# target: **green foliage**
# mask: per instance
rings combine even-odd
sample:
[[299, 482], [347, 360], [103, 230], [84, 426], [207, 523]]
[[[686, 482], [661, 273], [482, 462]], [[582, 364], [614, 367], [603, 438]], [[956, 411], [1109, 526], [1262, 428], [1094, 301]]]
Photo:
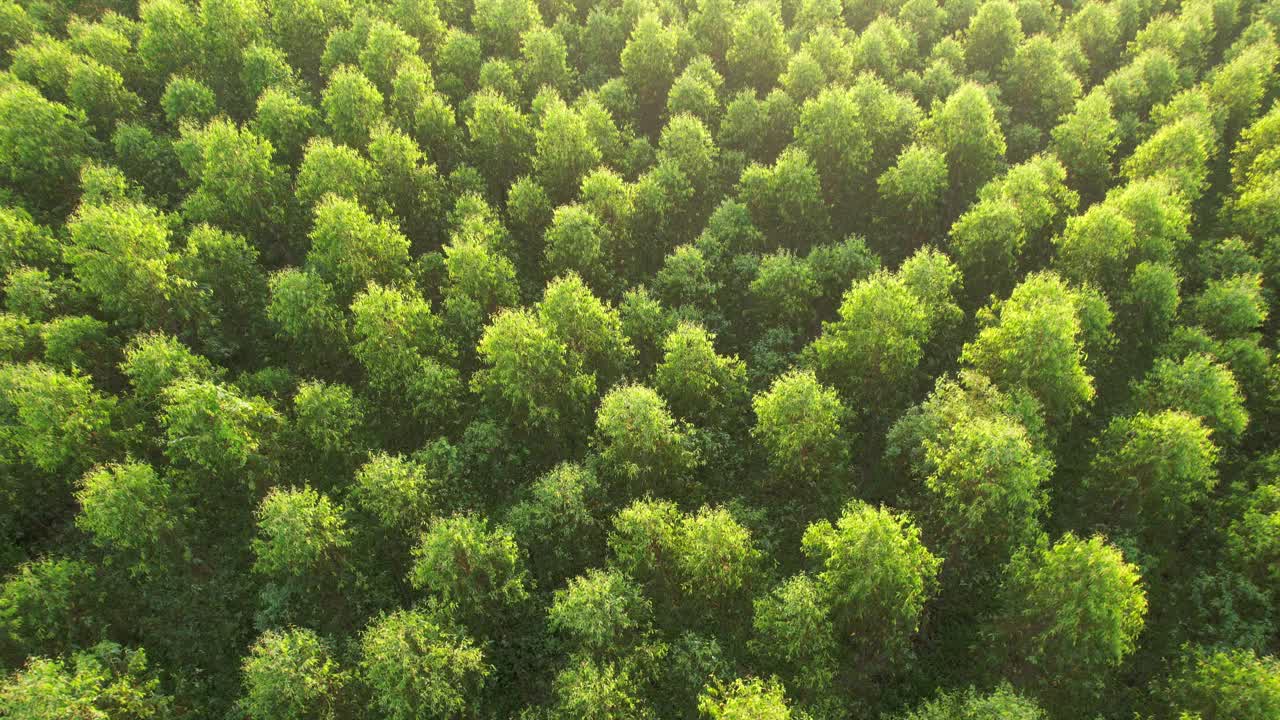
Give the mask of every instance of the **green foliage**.
[[569, 638], [575, 647], [590, 652], [609, 655], [630, 645], [648, 629], [652, 612], [650, 602], [642, 595], [639, 587], [623, 574], [615, 571], [590, 570], [587, 574], [571, 579], [566, 588], [557, 590], [548, 614], [548, 626]]
[[1050, 418], [1067, 419], [1091, 401], [1095, 395], [1093, 380], [1086, 370], [1081, 311], [1082, 294], [1071, 289], [1051, 272], [1029, 275], [988, 317], [990, 322], [964, 350], [963, 360], [1004, 388], [1029, 390], [1040, 402]]
[[1098, 536], [1083, 540], [1068, 532], [1053, 545], [1020, 551], [1005, 568], [1002, 589], [1002, 610], [993, 627], [1000, 649], [1009, 653], [1006, 669], [1015, 681], [1037, 689], [1057, 701], [1086, 701], [1102, 682], [1104, 672], [1119, 665], [1133, 650], [1147, 614], [1148, 602], [1137, 567], [1125, 561], [1121, 552]]
[[368, 626], [360, 637], [360, 675], [369, 688], [373, 705], [392, 720], [424, 720], [451, 718], [463, 715], [492, 671], [479, 647], [440, 611], [396, 611], [379, 617]]
[[169, 481], [158, 475], [151, 466], [141, 462], [102, 467], [90, 472], [83, 478], [77, 497], [81, 510], [76, 524], [92, 535], [96, 544], [137, 556], [136, 570], [144, 573], [158, 569], [162, 571], [175, 552], [181, 550], [181, 541], [177, 535], [182, 520], [180, 511], [175, 505], [174, 491]]
[[60, 103], [48, 100], [30, 85], [9, 80], [0, 80], [0, 149], [0, 180], [6, 188], [27, 200], [32, 208], [46, 213], [63, 214], [75, 204], [74, 192], [80, 164], [93, 148], [93, 141], [84, 127], [85, 120], [82, 112], [74, 111]]
[[938, 548], [947, 559], [946, 571], [976, 575], [1005, 562], [1017, 549], [1034, 543], [1041, 534], [1040, 521], [1048, 506], [1045, 488], [1053, 469], [1053, 458], [1039, 443], [1036, 409], [1023, 398], [1002, 393], [981, 375], [963, 374], [957, 379], [942, 378], [925, 402], [905, 413], [888, 435], [888, 457], [904, 462], [911, 478], [921, 485], [906, 491], [908, 503], [916, 508], [930, 544]]
[[1169, 711], [1211, 720], [1230, 717], [1245, 720], [1268, 717], [1280, 707], [1280, 669], [1272, 657], [1259, 657], [1247, 650], [1223, 651], [1214, 652], [1204, 649], [1195, 649], [1188, 652], [1182, 667], [1169, 679], [1163, 695]]
[[306, 718], [329, 720], [340, 716], [342, 705], [341, 692], [350, 680], [349, 673], [341, 669], [326, 641], [307, 629], [292, 628], [284, 631], [268, 630], [255, 641], [243, 662], [244, 693], [236, 705], [248, 716], [273, 720], [302, 720]]
[[325, 496], [309, 488], [283, 490], [274, 487], [263, 500], [257, 511], [258, 534], [251, 545], [255, 556], [254, 571], [271, 576], [303, 576], [315, 574], [336, 563], [350, 544], [342, 507], [334, 504]]
[[1005, 685], [988, 694], [979, 694], [972, 688], [962, 692], [941, 693], [937, 698], [927, 701], [911, 711], [901, 716], [902, 720], [951, 720], [958, 718], [977, 720], [1043, 720], [1046, 716], [1034, 701], [1018, 694]]
[[1276, 0], [474, 0], [106, 0], [0, 0], [0, 715], [6, 718], [686, 720], [690, 718], [1178, 720], [1271, 717], [1280, 585], [1280, 366], [1275, 312], [1280, 274], [1280, 3]]
[[750, 718], [761, 720], [790, 720], [793, 715], [785, 700], [785, 690], [776, 680], [765, 682], [755, 678], [748, 680], [737, 679], [725, 687], [710, 687], [699, 699], [699, 709], [703, 717], [715, 720], [746, 720]]
[[372, 130], [384, 116], [384, 98], [377, 88], [360, 70], [343, 65], [333, 72], [325, 89], [322, 102], [326, 123], [332, 131], [335, 140], [353, 147], [362, 148], [367, 144]]
[[173, 700], [159, 690], [159, 681], [149, 675], [145, 651], [127, 649], [109, 642], [103, 642], [66, 660], [34, 657], [19, 671], [0, 685], [0, 709], [10, 716], [42, 720], [106, 717], [138, 720], [171, 717]]
[[183, 130], [179, 155], [186, 174], [199, 185], [186, 199], [183, 206], [186, 217], [195, 222], [209, 222], [230, 231], [238, 232], [262, 242], [275, 226], [285, 192], [283, 172], [274, 161], [274, 149], [269, 141], [244, 128], [239, 128], [224, 119], [216, 119], [203, 129], [186, 126]]
[[415, 587], [428, 590], [448, 604], [456, 604], [461, 610], [474, 616], [525, 600], [528, 595], [524, 562], [514, 537], [505, 527], [497, 526], [491, 530], [486, 520], [478, 516], [460, 515], [433, 519], [413, 550], [414, 564], [409, 579]]
[[1198, 353], [1189, 355], [1179, 362], [1169, 358], [1159, 358], [1148, 374], [1134, 389], [1141, 406], [1148, 411], [1167, 409], [1181, 410], [1201, 418], [1214, 434], [1215, 442], [1226, 445], [1232, 442], [1246, 429], [1249, 417], [1243, 406], [1238, 383], [1230, 370], [1207, 355]]
[[682, 323], [668, 335], [662, 342], [663, 356], [655, 371], [655, 388], [670, 404], [672, 409], [678, 416], [706, 424], [726, 421], [738, 411], [746, 395], [746, 373], [744, 365], [736, 356], [725, 357], [716, 353], [714, 336], [698, 325]]
[[389, 285], [403, 278], [408, 264], [409, 242], [391, 223], [374, 221], [355, 201], [332, 197], [322, 200], [315, 208], [314, 227], [310, 234], [311, 248], [307, 256], [307, 265], [333, 286], [339, 302], [352, 297], [372, 283]]
[[697, 453], [687, 432], [671, 415], [664, 400], [652, 388], [636, 385], [621, 385], [607, 393], [601, 401], [596, 420], [596, 432], [593, 444], [607, 473], [634, 494], [646, 491], [678, 489], [698, 462]]
[[1086, 490], [1097, 495], [1100, 508], [1099, 519], [1108, 518], [1127, 525], [1155, 529], [1183, 523], [1205, 500], [1217, 481], [1215, 466], [1217, 449], [1210, 439], [1210, 430], [1199, 418], [1183, 412], [1166, 410], [1153, 415], [1144, 413], [1113, 419], [1098, 440], [1098, 451], [1086, 480]]
[[272, 449], [270, 434], [282, 423], [279, 415], [263, 398], [245, 397], [234, 388], [198, 378], [184, 378], [168, 386], [163, 393], [163, 408], [158, 418], [165, 431], [164, 450], [171, 462], [210, 473], [227, 481], [252, 482], [252, 476], [246, 478], [240, 473], [251, 465], [259, 465], [267, 460], [264, 453]]
[[116, 399], [96, 391], [88, 377], [60, 372], [39, 364], [7, 365], [0, 367], [0, 386], [3, 390], [3, 410], [7, 425], [5, 442], [22, 460], [43, 471], [80, 470], [91, 464], [111, 446], [111, 418]]
[[1280, 487], [1274, 482], [1265, 482], [1252, 491], [1247, 498], [1244, 511], [1240, 518], [1234, 521], [1228, 532], [1228, 543], [1235, 560], [1246, 568], [1257, 580], [1260, 587], [1280, 587], [1280, 572], [1275, 560], [1280, 556]]
[[856, 640], [866, 651], [895, 653], [905, 651], [913, 634], [918, 630], [924, 605], [936, 591], [936, 577], [943, 560], [930, 552], [921, 541], [919, 529], [908, 516], [858, 501], [846, 505], [835, 525], [825, 520], [810, 525], [804, 532], [803, 551], [815, 567], [815, 579], [831, 610], [833, 623], [839, 636]]
[[85, 642], [87, 634], [95, 631], [84, 618], [93, 608], [93, 577], [96, 569], [88, 563], [63, 557], [50, 556], [18, 567], [5, 580], [0, 592], [0, 655], [9, 667], [20, 667], [24, 658], [43, 652], [64, 653]]
[[936, 103], [929, 116], [921, 125], [921, 133], [933, 147], [944, 153], [949, 174], [949, 203], [952, 208], [962, 207], [985, 182], [995, 175], [1001, 165], [1006, 149], [1005, 137], [994, 115], [994, 110], [986, 93], [980, 86], [970, 83], [960, 87], [942, 103]]
[[64, 253], [82, 288], [96, 297], [104, 309], [135, 325], [164, 327], [173, 321], [172, 315], [175, 304], [180, 308], [187, 283], [170, 271], [176, 258], [170, 246], [170, 219], [147, 205], [131, 203], [114, 204], [82, 206], [68, 225], [70, 242]]
[[930, 331], [927, 313], [923, 303], [900, 277], [881, 272], [869, 278], [855, 282], [844, 295], [837, 320], [824, 324], [823, 331], [811, 347], [819, 379], [839, 389], [847, 400], [858, 404], [891, 401], [916, 382], [915, 374], [923, 355]]
[[767, 451], [771, 473], [777, 482], [801, 482], [821, 486], [840, 474], [847, 460], [847, 440], [841, 426], [846, 414], [845, 408], [836, 392], [818, 382], [813, 373], [808, 371], [793, 371], [777, 378], [767, 392], [756, 395], [752, 402], [757, 419], [752, 434]]

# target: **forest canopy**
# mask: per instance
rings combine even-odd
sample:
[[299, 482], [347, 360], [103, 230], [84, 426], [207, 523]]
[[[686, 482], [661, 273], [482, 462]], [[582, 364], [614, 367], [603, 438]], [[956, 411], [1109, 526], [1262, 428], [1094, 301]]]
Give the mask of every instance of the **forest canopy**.
[[1278, 720], [1280, 713], [1280, 223], [1280, 0], [0, 0], [0, 717], [40, 720]]

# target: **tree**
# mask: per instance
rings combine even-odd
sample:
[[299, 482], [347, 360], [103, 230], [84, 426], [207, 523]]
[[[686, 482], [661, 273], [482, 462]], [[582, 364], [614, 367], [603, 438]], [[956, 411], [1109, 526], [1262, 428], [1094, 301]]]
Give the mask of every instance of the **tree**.
[[573, 645], [580, 650], [606, 657], [617, 655], [642, 638], [650, 628], [652, 608], [650, 602], [631, 579], [616, 571], [590, 570], [586, 574], [571, 579], [565, 588], [556, 590], [553, 603], [548, 613], [548, 622], [551, 628], [568, 637]]
[[313, 229], [310, 234], [311, 248], [307, 255], [307, 265], [334, 288], [337, 302], [343, 303], [372, 284], [391, 284], [404, 278], [409, 260], [409, 241], [391, 223], [374, 221], [355, 201], [331, 196], [321, 201], [315, 208]]
[[765, 2], [754, 2], [743, 9], [733, 25], [732, 36], [726, 59], [731, 76], [739, 86], [751, 87], [760, 92], [767, 92], [775, 83], [785, 68], [788, 52], [784, 27], [775, 7]]
[[572, 273], [585, 278], [602, 292], [610, 287], [610, 274], [606, 268], [609, 263], [609, 252], [607, 231], [595, 214], [581, 205], [573, 204], [556, 207], [544, 239], [544, 257], [545, 273], [548, 277], [557, 278]]
[[1213, 651], [1196, 647], [1187, 653], [1176, 673], [1161, 687], [1162, 702], [1170, 711], [1211, 720], [1232, 717], [1247, 720], [1266, 717], [1280, 708], [1280, 669], [1272, 657], [1259, 657], [1250, 650]]
[[212, 119], [216, 112], [217, 102], [213, 90], [199, 80], [182, 76], [173, 76], [166, 85], [161, 101], [167, 122], [174, 127], [179, 127], [184, 121], [197, 125], [203, 125]]
[[1108, 203], [1092, 205], [1084, 214], [1068, 219], [1065, 231], [1055, 242], [1058, 252], [1056, 261], [1067, 278], [1079, 284], [1091, 283], [1113, 292], [1121, 288], [1126, 279], [1126, 259], [1133, 253], [1137, 242], [1135, 226], [1121, 211]]
[[332, 570], [342, 562], [342, 555], [350, 543], [342, 508], [311, 488], [304, 488], [298, 490], [273, 488], [263, 500], [257, 511], [258, 534], [251, 544], [256, 560], [253, 568], [264, 575], [279, 577], [314, 578]]
[[1228, 445], [1236, 441], [1246, 428], [1249, 418], [1243, 404], [1238, 383], [1230, 370], [1206, 354], [1194, 352], [1180, 361], [1169, 358], [1160, 358], [1135, 388], [1138, 405], [1149, 412], [1167, 409], [1184, 411], [1202, 419], [1212, 432], [1216, 443]]
[[97, 297], [103, 308], [116, 315], [126, 324], [143, 327], [172, 327], [176, 319], [172, 315], [189, 289], [189, 284], [170, 270], [177, 257], [172, 251], [170, 241], [171, 219], [147, 205], [132, 203], [82, 206], [67, 225], [71, 240], [64, 253], [82, 288]]
[[784, 673], [787, 682], [802, 701], [813, 702], [829, 690], [835, 678], [837, 643], [829, 606], [823, 590], [810, 575], [800, 574], [785, 580], [765, 595], [757, 597], [754, 602], [752, 649]]
[[136, 396], [148, 403], [158, 403], [164, 390], [173, 383], [181, 379], [190, 378], [209, 380], [217, 376], [214, 366], [205, 358], [194, 353], [174, 337], [160, 333], [150, 333], [136, 335], [125, 349], [120, 369], [133, 388]]
[[28, 660], [24, 667], [0, 685], [0, 709], [9, 715], [37, 720], [99, 716], [129, 718], [167, 717], [172, 711], [174, 700], [160, 691], [159, 682], [148, 669], [146, 655], [142, 649], [131, 650], [109, 642], [103, 642], [66, 660], [35, 657]]
[[7, 81], [0, 84], [0, 149], [0, 181], [9, 192], [15, 192], [33, 208], [54, 217], [64, 216], [75, 204], [75, 188], [80, 165], [93, 148], [93, 141], [86, 129], [83, 113], [71, 110], [61, 103], [49, 101], [34, 88], [21, 82]]
[[[1081, 83], [1063, 61], [1060, 51], [1047, 36], [1037, 35], [1020, 44], [1014, 54], [1007, 61], [1005, 87], [1011, 105], [1013, 122], [1027, 124], [1039, 130], [1047, 131], [1053, 128], [1061, 117], [1072, 110], [1081, 92]], [[985, 3], [982, 10], [995, 6], [1000, 3]], [[1104, 144], [1107, 138], [1100, 138]], [[1099, 93], [1104, 102], [1105, 96]]]
[[343, 144], [335, 144], [327, 138], [314, 138], [306, 144], [296, 179], [295, 195], [300, 204], [314, 214], [321, 202], [328, 200], [328, 196], [343, 200], [362, 201], [371, 209], [376, 209], [380, 200], [373, 192], [378, 182], [377, 174], [371, 162], [353, 148]]
[[1054, 466], [1052, 457], [1041, 444], [1036, 406], [1028, 407], [1027, 399], [1003, 393], [980, 375], [963, 374], [956, 378], [941, 378], [928, 398], [899, 419], [888, 435], [886, 456], [904, 463], [913, 486], [904, 492], [906, 504], [916, 510], [931, 546], [948, 559], [944, 571], [951, 577], [975, 578], [995, 570], [1022, 547], [1035, 543], [1041, 533], [1041, 519], [1049, 504], [1045, 490]]
[[642, 679], [632, 663], [598, 662], [586, 656], [578, 656], [571, 661], [570, 665], [556, 674], [553, 691], [556, 699], [551, 716], [558, 719], [580, 718], [584, 720], [621, 720], [628, 718], [651, 719], [654, 715], [642, 695]]
[[472, 389], [482, 395], [502, 417], [506, 417], [513, 426], [537, 433], [565, 439], [565, 433], [572, 433], [586, 417], [587, 406], [597, 389], [595, 376], [581, 369], [580, 362], [536, 314], [524, 309], [502, 310], [486, 327], [477, 348], [483, 366], [471, 379]]
[[360, 70], [345, 65], [334, 70], [325, 89], [322, 101], [326, 123], [337, 141], [360, 149], [367, 145], [372, 130], [384, 117], [384, 99], [382, 93]]
[[259, 347], [260, 337], [265, 334], [265, 309], [268, 299], [268, 280], [260, 263], [260, 253], [241, 235], [224, 232], [202, 224], [191, 230], [181, 253], [174, 262], [174, 269], [181, 278], [194, 285], [195, 325], [193, 342], [201, 351], [218, 360], [239, 357]]
[[1112, 171], [1112, 158], [1118, 143], [1118, 125], [1112, 114], [1112, 102], [1108, 93], [1100, 89], [1095, 89], [1076, 102], [1075, 108], [1052, 131], [1053, 150], [1068, 170], [1072, 185], [1085, 199], [1096, 199], [1102, 196], [1110, 180]]
[[612, 556], [612, 564], [627, 575], [646, 586], [651, 596], [670, 598], [676, 592], [678, 580], [675, 566], [681, 514], [675, 502], [645, 498], [636, 500], [616, 513], [612, 522], [613, 528], [608, 537], [608, 546]]
[[615, 309], [600, 299], [573, 273], [547, 283], [542, 300], [536, 305], [539, 319], [559, 341], [563, 342], [579, 366], [594, 374], [600, 388], [611, 386], [627, 372], [635, 352], [622, 332], [620, 317]]
[[531, 156], [535, 149], [535, 135], [528, 118], [506, 99], [490, 90], [483, 90], [471, 98], [471, 112], [466, 124], [471, 144], [471, 157], [485, 177], [494, 196], [501, 197], [504, 189], [529, 168]]
[[1210, 279], [1203, 291], [1190, 300], [1189, 316], [1195, 320], [1213, 336], [1225, 340], [1234, 337], [1242, 337], [1258, 330], [1268, 318], [1268, 309], [1263, 295], [1261, 274], [1246, 274], [1220, 279]]
[[600, 164], [602, 156], [583, 117], [561, 102], [554, 102], [542, 112], [540, 126], [537, 132], [533, 160], [533, 170], [553, 202], [564, 202], [569, 200], [577, 190], [583, 176]]
[[242, 663], [244, 693], [236, 704], [247, 716], [264, 720], [302, 720], [307, 717], [328, 720], [338, 717], [344, 704], [341, 695], [351, 678], [349, 672], [343, 670], [333, 657], [329, 643], [308, 629], [292, 628], [284, 631], [268, 630], [255, 641]]
[[266, 310], [266, 317], [278, 327], [277, 332], [301, 351], [302, 357], [316, 358], [316, 366], [331, 371], [349, 362], [344, 360], [349, 346], [347, 320], [337, 304], [333, 288], [314, 271], [289, 268], [272, 275], [269, 281], [270, 297]]
[[201, 379], [188, 378], [170, 385], [163, 393], [164, 405], [159, 420], [165, 431], [164, 447], [166, 455], [175, 466], [201, 471], [223, 480], [238, 479], [242, 488], [255, 482], [255, 471], [261, 472], [268, 453], [273, 447], [270, 436], [280, 425], [282, 418], [265, 400], [257, 397], [245, 397], [234, 388]]
[[440, 501], [439, 494], [441, 479], [433, 476], [427, 467], [403, 456], [378, 453], [371, 456], [356, 472], [354, 485], [349, 492], [353, 504], [374, 516], [384, 528], [400, 533], [415, 534], [426, 526]]
[[699, 699], [699, 709], [703, 717], [713, 720], [746, 720], [752, 718], [760, 720], [789, 720], [794, 716], [785, 701], [785, 690], [776, 679], [767, 683], [758, 679], [737, 679], [725, 687], [709, 687]]
[[1137, 567], [1125, 561], [1121, 552], [1098, 536], [1083, 540], [1068, 532], [1053, 545], [1025, 549], [1017, 554], [1004, 569], [1002, 609], [992, 628], [997, 640], [1008, 654], [1005, 664], [1006, 675], [1017, 684], [1032, 688], [1055, 702], [1071, 698], [1087, 704], [1102, 681], [1102, 674], [1115, 667], [1133, 651], [1147, 613], [1147, 599]]
[[1092, 400], [1095, 394], [1093, 380], [1084, 367], [1083, 329], [1080, 309], [1081, 297], [1052, 273], [1037, 273], [1028, 276], [988, 318], [988, 323], [971, 343], [965, 344], [962, 360], [1000, 386], [1009, 389], [1023, 388], [1032, 393], [1042, 404], [1048, 417], [1056, 419], [1068, 419]]
[[867, 217], [871, 208], [854, 187], [871, 182], [890, 166], [891, 160], [910, 139], [920, 121], [920, 110], [909, 97], [894, 92], [882, 81], [871, 75], [863, 75], [848, 89], [828, 88], [803, 104], [795, 131], [796, 143], [804, 150], [817, 166], [828, 203], [837, 211], [834, 217], [837, 227], [847, 231], [859, 220]]
[[836, 321], [824, 323], [822, 333], [810, 346], [818, 379], [838, 389], [847, 400], [857, 404], [894, 401], [914, 383], [916, 370], [923, 356], [923, 346], [928, 341], [930, 329], [925, 307], [900, 278], [881, 272], [867, 279], [855, 282], [845, 294]]
[[568, 50], [565, 40], [560, 33], [552, 29], [535, 27], [523, 33], [520, 39], [521, 66], [523, 86], [528, 95], [533, 95], [541, 88], [550, 88], [568, 93], [574, 74], [567, 64]]
[[687, 114], [696, 118], [708, 127], [717, 127], [722, 110], [720, 96], [724, 83], [724, 79], [705, 55], [690, 63], [671, 85], [667, 100], [667, 114], [671, 117]]
[[82, 479], [77, 498], [82, 508], [75, 523], [93, 536], [94, 542], [106, 548], [124, 553], [127, 558], [135, 559], [132, 570], [139, 574], [162, 572], [189, 552], [179, 533], [183, 519], [170, 479], [161, 477], [149, 464], [133, 462], [96, 468]]
[[676, 415], [706, 425], [725, 425], [731, 423], [746, 396], [746, 373], [744, 365], [736, 356], [724, 356], [717, 354], [714, 345], [716, 337], [697, 325], [683, 322], [663, 340], [663, 359], [657, 366], [654, 378], [655, 388], [670, 404]]
[[96, 629], [89, 620], [96, 610], [94, 574], [98, 570], [90, 563], [65, 557], [51, 555], [32, 562], [26, 562], [13, 569], [0, 587], [0, 650], [0, 657], [11, 667], [20, 667], [27, 658], [36, 656], [43, 652], [61, 654], [71, 652], [73, 648], [87, 646]]
[[603, 536], [601, 514], [604, 499], [600, 483], [594, 471], [580, 464], [565, 461], [538, 477], [521, 495], [520, 499], [508, 512], [507, 523], [521, 544], [529, 549], [528, 555], [531, 568], [539, 578], [562, 578], [582, 570], [599, 554], [600, 540]]
[[481, 649], [440, 611], [402, 610], [378, 617], [360, 636], [360, 675], [369, 688], [374, 706], [393, 720], [426, 720], [451, 718], [463, 715], [477, 696], [485, 680], [492, 672]]
[[1184, 412], [1166, 410], [1155, 414], [1142, 413], [1113, 419], [1096, 442], [1098, 450], [1084, 485], [1102, 511], [1100, 515], [1126, 527], [1162, 535], [1167, 529], [1183, 524], [1207, 498], [1217, 481], [1215, 465], [1218, 452], [1210, 437], [1210, 430], [1199, 418]]
[[755, 163], [744, 170], [738, 184], [738, 197], [748, 207], [753, 222], [765, 235], [772, 246], [805, 249], [826, 240], [830, 230], [830, 218], [823, 199], [819, 176], [809, 156], [801, 149], [787, 148], [770, 168]]
[[418, 57], [420, 48], [419, 41], [394, 23], [381, 20], [376, 20], [369, 25], [364, 46], [359, 53], [359, 66], [362, 73], [372, 82], [385, 97], [391, 89], [393, 81], [399, 69], [410, 58]]
[[786, 250], [763, 256], [749, 287], [750, 308], [766, 326], [781, 327], [804, 331], [815, 325], [814, 304], [821, 292], [815, 273], [815, 263], [807, 262], [808, 258], [801, 258]]
[[20, 208], [12, 207], [0, 208], [0, 258], [0, 270], [8, 277], [14, 270], [24, 266], [40, 267], [53, 263], [61, 255], [61, 250], [50, 230], [34, 222], [30, 214]]
[[99, 393], [85, 375], [63, 373], [39, 364], [11, 365], [0, 366], [0, 386], [3, 390], [4, 404], [0, 406], [9, 428], [5, 444], [16, 451], [17, 457], [44, 472], [66, 471], [73, 475], [87, 468], [111, 446], [111, 419], [116, 403], [115, 398]]
[[295, 421], [294, 428], [304, 439], [309, 448], [322, 458], [333, 458], [332, 466], [340, 472], [348, 471], [349, 458], [358, 454], [365, 438], [364, 425], [366, 420], [364, 403], [355, 395], [350, 387], [339, 383], [329, 384], [319, 381], [306, 381], [299, 385], [294, 400]]
[[1122, 166], [1123, 176], [1133, 180], [1164, 176], [1183, 197], [1193, 202], [1201, 196], [1206, 188], [1210, 159], [1215, 149], [1214, 130], [1204, 115], [1194, 114], [1164, 124], [1149, 138], [1137, 147]]
[[662, 131], [659, 142], [657, 160], [659, 164], [669, 164], [681, 172], [692, 187], [693, 197], [690, 201], [694, 208], [694, 215], [699, 218], [710, 208], [720, 172], [718, 165], [719, 151], [709, 131], [702, 121], [692, 115], [683, 114], [672, 117]]
[[803, 483], [812, 487], [827, 488], [845, 472], [848, 451], [846, 435], [841, 425], [846, 415], [846, 409], [835, 391], [819, 383], [812, 371], [793, 371], [777, 378], [767, 392], [756, 395], [752, 401], [757, 421], [751, 433], [766, 449], [773, 483]]
[[911, 636], [918, 630], [924, 606], [936, 590], [936, 577], [943, 560], [929, 552], [920, 539], [920, 531], [910, 518], [882, 507], [878, 508], [859, 501], [847, 504], [836, 524], [823, 520], [810, 525], [804, 532], [803, 549], [815, 569], [815, 578], [831, 610], [833, 622], [840, 637], [856, 641], [863, 652], [871, 656], [882, 654], [893, 656], [906, 650]]
[[1020, 695], [1004, 684], [989, 694], [980, 694], [972, 688], [961, 692], [943, 692], [933, 699], [925, 702], [901, 716], [901, 720], [948, 720], [959, 717], [979, 719], [1028, 720], [1044, 720], [1047, 716], [1034, 700]]
[[489, 53], [499, 55], [513, 55], [520, 46], [520, 38], [523, 33], [542, 24], [542, 19], [537, 4], [529, 0], [482, 0], [475, 8], [473, 19], [478, 35]]
[[935, 104], [928, 117], [921, 125], [921, 134], [933, 146], [945, 154], [949, 175], [949, 208], [952, 216], [956, 215], [980, 187], [997, 172], [1003, 160], [1006, 148], [1004, 135], [996, 120], [991, 102], [982, 87], [969, 82], [956, 90], [942, 103]]
[[193, 222], [206, 222], [253, 239], [268, 257], [276, 257], [281, 252], [267, 241], [275, 237], [283, 211], [286, 180], [281, 168], [274, 162], [274, 149], [268, 141], [219, 117], [203, 128], [185, 126], [176, 149], [184, 170], [197, 187], [183, 202], [184, 215]]
[[1280, 484], [1273, 482], [1263, 482], [1245, 498], [1243, 512], [1228, 529], [1228, 546], [1235, 561], [1244, 568], [1260, 587], [1280, 588], [1280, 565], [1276, 564], [1280, 556], [1280, 531], [1275, 530], [1280, 520]]
[[452, 235], [449, 244], [444, 247], [444, 262], [448, 283], [444, 290], [444, 315], [453, 324], [465, 328], [465, 338], [478, 338], [486, 321], [501, 309], [515, 306], [520, 298], [516, 268], [510, 259], [493, 246], [493, 242], [483, 232], [473, 232], [473, 226], [469, 218], [460, 230]]
[[680, 489], [699, 459], [686, 430], [672, 418], [663, 399], [650, 388], [637, 385], [622, 385], [615, 388], [602, 398], [597, 416], [593, 446], [599, 454], [602, 465], [622, 497], [632, 496], [647, 491], [671, 492]]
[[1014, 57], [1023, 37], [1023, 33], [1015, 5], [1005, 0], [990, 0], [982, 3], [970, 20], [965, 35], [965, 61], [970, 70], [983, 72], [990, 76], [1002, 71], [1006, 63]]
[[461, 393], [461, 379], [452, 364], [456, 350], [443, 332], [441, 319], [433, 313], [428, 302], [413, 291], [402, 291], [371, 282], [351, 305], [354, 342], [349, 349], [368, 373], [370, 385], [392, 403], [391, 407], [406, 409], [409, 416], [428, 424], [449, 423]]
[[649, 129], [657, 127], [661, 109], [665, 105], [667, 93], [673, 80], [677, 40], [676, 31], [664, 25], [656, 14], [650, 13], [642, 16], [637, 20], [620, 55], [621, 70], [628, 87], [635, 95], [642, 127]]
[[893, 166], [882, 173], [877, 180], [879, 200], [879, 212], [886, 230], [905, 238], [909, 246], [916, 246], [937, 235], [940, 231], [949, 175], [944, 153], [932, 147], [914, 144], [902, 150]]
[[735, 598], [748, 598], [762, 558], [749, 531], [727, 509], [704, 507], [695, 514], [687, 515], [681, 519], [675, 564], [682, 579], [681, 588], [686, 596], [709, 607], [716, 615], [733, 613]]

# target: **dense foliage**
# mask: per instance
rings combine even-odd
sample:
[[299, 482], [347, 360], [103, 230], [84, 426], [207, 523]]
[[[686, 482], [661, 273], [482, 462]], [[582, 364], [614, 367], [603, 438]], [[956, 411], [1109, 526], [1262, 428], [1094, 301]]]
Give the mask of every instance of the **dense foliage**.
[[1280, 0], [0, 0], [0, 716], [17, 720], [788, 720], [1277, 720], [1280, 712], [1280, 254]]

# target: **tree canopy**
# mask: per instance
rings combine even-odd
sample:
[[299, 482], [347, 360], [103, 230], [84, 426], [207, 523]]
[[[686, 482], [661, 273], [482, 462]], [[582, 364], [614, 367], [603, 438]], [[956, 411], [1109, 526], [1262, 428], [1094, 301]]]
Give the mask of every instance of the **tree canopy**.
[[0, 0], [0, 717], [34, 720], [1276, 720], [1280, 714], [1280, 215], [1280, 0]]

